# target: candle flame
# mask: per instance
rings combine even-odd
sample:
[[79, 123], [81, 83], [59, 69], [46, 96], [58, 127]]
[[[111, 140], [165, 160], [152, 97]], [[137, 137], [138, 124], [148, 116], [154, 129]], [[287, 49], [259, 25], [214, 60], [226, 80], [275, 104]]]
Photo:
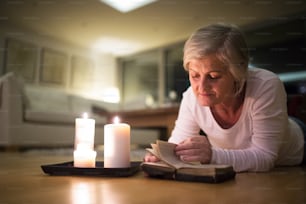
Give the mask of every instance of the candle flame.
[[86, 112], [83, 113], [83, 118], [86, 119], [88, 118], [88, 113]]
[[117, 116], [115, 116], [113, 120], [114, 123], [117, 124], [120, 122], [120, 118]]

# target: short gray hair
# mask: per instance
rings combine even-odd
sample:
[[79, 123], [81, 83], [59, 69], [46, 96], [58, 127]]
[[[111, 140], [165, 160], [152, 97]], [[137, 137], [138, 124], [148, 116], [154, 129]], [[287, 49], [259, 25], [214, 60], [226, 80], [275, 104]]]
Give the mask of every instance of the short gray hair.
[[214, 55], [227, 66], [235, 81], [235, 93], [239, 94], [242, 90], [247, 77], [247, 72], [249, 60], [248, 48], [243, 34], [237, 26], [229, 24], [217, 23], [219, 24], [212, 24], [208, 26], [200, 28], [193, 33], [190, 37], [185, 43], [184, 48], [184, 54], [183, 63], [184, 69], [188, 71], [189, 62], [193, 59], [200, 59], [212, 54]]

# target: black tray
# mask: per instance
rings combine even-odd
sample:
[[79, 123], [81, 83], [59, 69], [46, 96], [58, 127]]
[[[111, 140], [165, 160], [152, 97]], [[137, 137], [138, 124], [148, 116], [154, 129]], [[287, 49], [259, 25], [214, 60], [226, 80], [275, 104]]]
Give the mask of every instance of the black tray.
[[104, 168], [104, 162], [101, 162], [97, 161], [96, 163], [96, 167], [94, 168], [88, 168], [74, 167], [73, 165], [73, 161], [69, 161], [71, 162], [66, 162], [62, 163], [45, 165], [41, 165], [41, 167], [44, 173], [51, 175], [62, 176], [72, 175], [89, 176], [94, 176], [115, 177], [126, 177], [131, 176], [135, 174], [140, 170], [140, 166], [141, 162], [131, 162], [131, 166], [130, 167], [122, 168]]

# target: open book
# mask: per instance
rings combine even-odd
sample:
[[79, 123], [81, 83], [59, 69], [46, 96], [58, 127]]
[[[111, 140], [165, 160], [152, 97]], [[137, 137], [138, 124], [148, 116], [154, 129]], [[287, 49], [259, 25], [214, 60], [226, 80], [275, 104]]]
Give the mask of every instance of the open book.
[[159, 158], [161, 160], [158, 162], [143, 162], [141, 165], [142, 170], [149, 176], [151, 177], [167, 179], [172, 179], [182, 181], [193, 181], [198, 182], [217, 183], [232, 179], [236, 176], [232, 166], [228, 165], [223, 165], [192, 163], [188, 163], [184, 162], [177, 157], [174, 152], [175, 144], [159, 140], [157, 140], [156, 144], [151, 144], [152, 148], [148, 148], [147, 151]]

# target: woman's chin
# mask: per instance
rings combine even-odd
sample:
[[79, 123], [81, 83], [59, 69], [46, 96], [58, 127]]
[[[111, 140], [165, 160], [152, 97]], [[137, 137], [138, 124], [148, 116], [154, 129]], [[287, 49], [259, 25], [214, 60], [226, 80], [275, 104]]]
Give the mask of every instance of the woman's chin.
[[210, 106], [214, 104], [214, 103], [210, 98], [206, 97], [198, 97], [198, 103], [202, 106]]
[[210, 106], [213, 104], [209, 101], [205, 101], [207, 100], [204, 101], [202, 100], [198, 100], [198, 103], [202, 106]]

